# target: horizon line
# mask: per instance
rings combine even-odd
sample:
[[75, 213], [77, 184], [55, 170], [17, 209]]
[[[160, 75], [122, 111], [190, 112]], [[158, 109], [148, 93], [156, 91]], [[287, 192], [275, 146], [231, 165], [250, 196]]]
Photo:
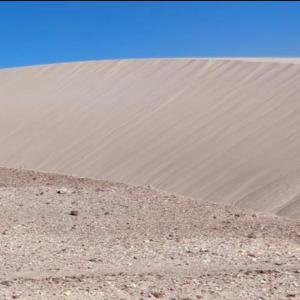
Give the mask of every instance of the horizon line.
[[71, 64], [80, 63], [104, 62], [131, 61], [154, 60], [224, 60], [235, 61], [254, 62], [277, 63], [281, 63], [300, 64], [300, 57], [272, 56], [234, 56], [230, 57], [214, 56], [201, 56], [197, 57], [193, 56], [189, 57], [181, 56], [177, 57], [175, 56], [173, 57], [151, 57], [129, 58], [114, 58], [94, 59], [62, 61], [28, 65], [11, 66], [1, 67], [0, 65], [0, 71], [5, 70], [18, 69], [39, 67], [57, 65]]

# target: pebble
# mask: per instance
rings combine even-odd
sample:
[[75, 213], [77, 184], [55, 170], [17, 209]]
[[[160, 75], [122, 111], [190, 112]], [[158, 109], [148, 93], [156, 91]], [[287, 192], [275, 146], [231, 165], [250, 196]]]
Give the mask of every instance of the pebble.
[[70, 213], [71, 216], [78, 216], [79, 212], [76, 210], [71, 210]]
[[68, 190], [67, 189], [63, 187], [64, 188], [57, 189], [56, 192], [58, 194], [67, 194], [68, 192]]

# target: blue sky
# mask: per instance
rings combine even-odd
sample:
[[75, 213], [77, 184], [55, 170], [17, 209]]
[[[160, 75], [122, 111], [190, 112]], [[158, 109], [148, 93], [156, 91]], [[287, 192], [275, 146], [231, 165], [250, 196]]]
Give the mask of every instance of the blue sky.
[[8, 67], [71, 61], [123, 58], [168, 57], [272, 56], [300, 56], [300, 2], [212, 2], [73, 2], [65, 2], [0, 2], [0, 67]]

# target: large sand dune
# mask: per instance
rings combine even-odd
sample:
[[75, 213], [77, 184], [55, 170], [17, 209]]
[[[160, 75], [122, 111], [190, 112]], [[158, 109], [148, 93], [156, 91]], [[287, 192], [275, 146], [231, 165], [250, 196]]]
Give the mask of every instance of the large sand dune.
[[143, 60], [105, 61], [62, 64], [0, 70], [0, 166], [32, 169], [125, 182], [137, 185], [149, 184], [159, 189], [215, 202], [230, 203], [245, 207], [296, 217], [300, 216], [300, 179], [299, 175], [300, 158], [300, 68], [299, 59], [151, 59]]

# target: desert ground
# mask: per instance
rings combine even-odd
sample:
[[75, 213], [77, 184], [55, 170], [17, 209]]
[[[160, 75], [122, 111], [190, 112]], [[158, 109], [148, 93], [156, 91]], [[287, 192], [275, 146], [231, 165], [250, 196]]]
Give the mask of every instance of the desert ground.
[[4, 69], [0, 72], [0, 299], [174, 299], [300, 299], [300, 59], [268, 58], [191, 59], [153, 59], [80, 62]]
[[300, 295], [300, 222], [292, 219], [201, 201], [171, 194], [145, 187], [68, 177], [59, 175], [0, 169], [0, 195], [1, 199], [0, 222], [0, 251], [1, 255], [0, 284], [0, 299], [205, 299], [297, 299]]

